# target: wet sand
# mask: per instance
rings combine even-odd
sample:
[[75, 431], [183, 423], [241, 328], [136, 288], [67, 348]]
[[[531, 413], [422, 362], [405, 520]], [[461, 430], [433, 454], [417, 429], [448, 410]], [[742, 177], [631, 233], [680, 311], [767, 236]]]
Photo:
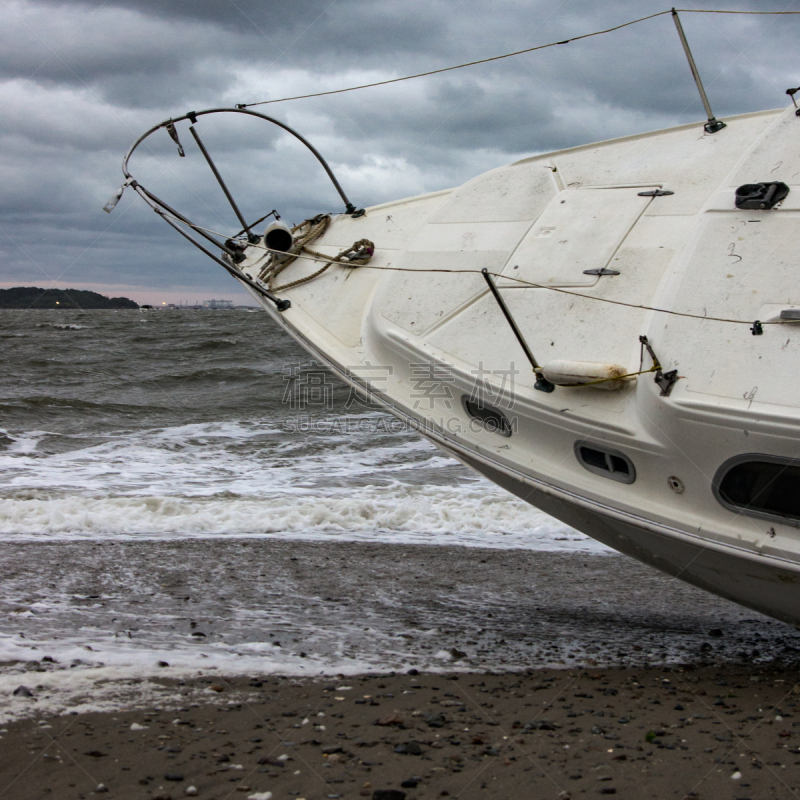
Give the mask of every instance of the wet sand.
[[58, 799], [248, 798], [282, 800], [367, 797], [376, 800], [427, 800], [431, 798], [559, 798], [616, 794], [626, 798], [790, 798], [800, 786], [800, 716], [795, 716], [800, 674], [800, 632], [687, 586], [621, 556], [364, 543], [218, 539], [187, 541], [25, 543], [4, 545], [0, 557], [0, 800]]
[[212, 676], [170, 684], [188, 700], [184, 706], [42, 717], [8, 724], [1, 734], [0, 797], [16, 800], [43, 798], [174, 799], [196, 796], [205, 800], [239, 797], [276, 800], [367, 797], [376, 800], [422, 800], [426, 798], [572, 798], [615, 794], [624, 798], [791, 798], [800, 790], [800, 728], [798, 670], [775, 667], [703, 667], [695, 669], [531, 670], [522, 674], [403, 674], [312, 680], [262, 676], [228, 679]]
[[[800, 631], [703, 592], [620, 555], [433, 546], [222, 538], [168, 541], [5, 543], [0, 551], [0, 662], [37, 662], [36, 669], [136, 668], [141, 676], [165, 660], [173, 670], [217, 669], [225, 674], [266, 673], [303, 675], [451, 669], [471, 671], [522, 670], [530, 667], [627, 666], [660, 663], [745, 663], [800, 656]], [[0, 723], [3, 715], [3, 675], [16, 670], [0, 663]]]

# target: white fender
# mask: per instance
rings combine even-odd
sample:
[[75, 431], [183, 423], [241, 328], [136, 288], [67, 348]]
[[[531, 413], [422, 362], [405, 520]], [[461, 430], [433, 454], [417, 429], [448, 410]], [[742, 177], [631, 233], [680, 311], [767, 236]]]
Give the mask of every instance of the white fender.
[[594, 384], [593, 388], [608, 390], [617, 390], [624, 387], [627, 383], [635, 379], [634, 377], [625, 378], [627, 370], [620, 365], [600, 362], [586, 362], [562, 360], [556, 360], [542, 366], [542, 373], [545, 378], [552, 383], [559, 386], [579, 386], [591, 384], [596, 381], [603, 381]]

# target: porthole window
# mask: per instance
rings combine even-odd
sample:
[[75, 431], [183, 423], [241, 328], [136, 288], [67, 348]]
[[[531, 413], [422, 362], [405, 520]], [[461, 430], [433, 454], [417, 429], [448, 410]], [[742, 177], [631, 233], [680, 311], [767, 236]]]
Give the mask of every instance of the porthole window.
[[503, 412], [496, 408], [487, 404], [479, 399], [472, 399], [467, 395], [462, 395], [462, 404], [464, 409], [471, 419], [486, 430], [509, 438], [513, 431], [511, 424]]
[[746, 515], [779, 520], [800, 527], [800, 460], [789, 459], [757, 454], [746, 454], [726, 461], [719, 469], [713, 483], [713, 491], [718, 501], [729, 509]]
[[634, 483], [636, 477], [635, 468], [631, 460], [624, 454], [618, 451], [609, 449], [602, 445], [583, 441], [577, 441], [574, 447], [575, 455], [584, 468], [591, 472], [616, 481], [628, 484]]

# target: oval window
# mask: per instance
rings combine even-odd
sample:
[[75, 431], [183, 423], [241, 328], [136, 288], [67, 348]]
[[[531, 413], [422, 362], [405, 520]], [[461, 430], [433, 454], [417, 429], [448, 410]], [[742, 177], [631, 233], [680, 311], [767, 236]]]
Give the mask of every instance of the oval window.
[[491, 406], [480, 400], [480, 398], [472, 399], [467, 395], [462, 395], [462, 404], [466, 412], [472, 420], [476, 421], [486, 430], [490, 432], [499, 434], [506, 437], [510, 437], [513, 431], [512, 426], [507, 417], [498, 409]]
[[620, 482], [630, 484], [636, 480], [636, 472], [632, 461], [624, 454], [619, 451], [609, 449], [601, 445], [584, 441], [577, 441], [574, 446], [575, 455], [583, 467], [589, 471]]
[[780, 520], [800, 527], [800, 461], [796, 460], [756, 454], [750, 454], [736, 457], [725, 462], [718, 471], [713, 484], [714, 493], [720, 503], [731, 510], [748, 515]]

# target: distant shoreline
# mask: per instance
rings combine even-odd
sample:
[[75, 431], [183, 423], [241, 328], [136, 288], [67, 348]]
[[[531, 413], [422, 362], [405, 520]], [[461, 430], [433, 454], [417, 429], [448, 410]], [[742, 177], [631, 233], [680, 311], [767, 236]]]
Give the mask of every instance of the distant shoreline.
[[110, 298], [95, 292], [87, 290], [67, 289], [45, 289], [37, 287], [15, 287], [8, 289], [0, 289], [0, 309], [14, 309], [19, 310], [34, 309], [75, 310], [98, 309], [138, 309], [139, 305], [134, 301], [126, 297], [114, 297]]

